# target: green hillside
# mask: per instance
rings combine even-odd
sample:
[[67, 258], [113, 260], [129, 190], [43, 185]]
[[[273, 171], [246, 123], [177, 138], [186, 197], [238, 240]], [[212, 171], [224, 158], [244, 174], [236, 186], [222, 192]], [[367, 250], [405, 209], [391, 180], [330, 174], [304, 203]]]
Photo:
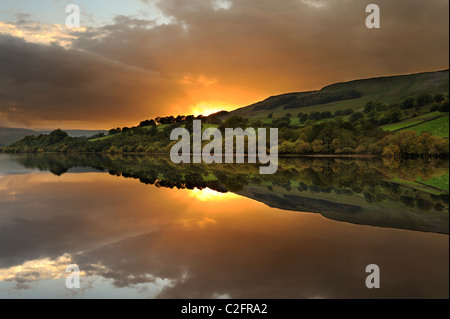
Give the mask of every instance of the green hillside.
[[446, 115], [427, 122], [422, 123], [408, 128], [408, 130], [410, 130], [414, 131], [418, 133], [427, 132], [431, 133], [431, 134], [443, 137], [449, 137], [449, 117], [450, 116]]
[[[285, 116], [288, 112], [294, 115], [300, 112], [308, 114], [312, 112], [320, 112], [329, 111], [333, 113], [343, 109], [362, 110], [366, 103], [371, 102], [379, 102], [388, 104], [399, 103], [408, 97], [416, 97], [422, 94], [428, 93], [434, 95], [440, 93], [447, 94], [449, 85], [449, 70], [430, 72], [408, 75], [373, 78], [333, 84], [325, 87], [318, 91], [291, 93], [270, 97], [265, 100], [252, 105], [235, 110], [230, 114], [244, 117], [258, 119], [267, 119], [272, 112], [273, 119]], [[303, 106], [294, 107], [296, 102]], [[327, 97], [332, 100], [328, 102], [321, 102], [326, 101]], [[317, 104], [311, 102], [315, 99]]]
[[[223, 140], [226, 128], [279, 128], [278, 141], [279, 153], [283, 155], [373, 155], [388, 158], [411, 157], [448, 157], [449, 152], [448, 129], [449, 97], [448, 93], [449, 71], [445, 70], [418, 74], [367, 79], [334, 84], [317, 91], [286, 94], [269, 98], [264, 101], [230, 112], [220, 112], [209, 116], [175, 115], [143, 120], [136, 126], [110, 129], [107, 136], [103, 132], [90, 137], [73, 137], [66, 132], [59, 130], [37, 137], [28, 136], [8, 147], [0, 148], [0, 151], [16, 153], [27, 152], [89, 152], [167, 154], [177, 142], [170, 139], [171, 133], [177, 127], [183, 127], [193, 134], [193, 120], [201, 120], [203, 130], [209, 127], [217, 127], [221, 131]], [[203, 140], [203, 145], [209, 143]]]
[[419, 135], [423, 132], [427, 132], [437, 136], [449, 138], [449, 119], [448, 114], [443, 113], [439, 112], [432, 112], [422, 115], [411, 118], [394, 123], [383, 126], [383, 130], [393, 132], [399, 132], [407, 130], [417, 132]]

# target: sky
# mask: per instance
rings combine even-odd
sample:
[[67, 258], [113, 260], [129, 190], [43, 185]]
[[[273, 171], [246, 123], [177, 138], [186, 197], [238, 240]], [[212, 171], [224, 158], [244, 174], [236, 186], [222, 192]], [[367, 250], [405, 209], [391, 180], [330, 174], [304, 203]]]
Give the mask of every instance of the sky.
[[[231, 110], [257, 102], [273, 95], [319, 89], [332, 83], [364, 78], [448, 69], [449, 61], [449, 0], [373, 0], [369, 1], [353, 0], [107, 0], [64, 1], [60, 0], [2, 0], [0, 4], [0, 126], [21, 127], [39, 129], [103, 129], [137, 125], [140, 121], [160, 116], [198, 114], [206, 115], [219, 110]], [[366, 16], [365, 7], [371, 3], [378, 4], [381, 15], [381, 28], [369, 30], [365, 24]], [[80, 29], [66, 28], [66, 6], [72, 2], [80, 7]]]

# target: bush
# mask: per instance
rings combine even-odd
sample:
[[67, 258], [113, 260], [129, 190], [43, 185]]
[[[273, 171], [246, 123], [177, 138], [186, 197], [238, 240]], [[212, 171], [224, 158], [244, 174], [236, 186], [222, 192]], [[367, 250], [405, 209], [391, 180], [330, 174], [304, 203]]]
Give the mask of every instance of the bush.
[[434, 101], [438, 103], [439, 103], [445, 100], [445, 98], [444, 94], [436, 94], [434, 98]]
[[114, 154], [119, 153], [119, 149], [115, 146], [111, 146], [107, 151], [109, 153], [110, 153]]
[[140, 145], [135, 149], [135, 152], [142, 153], [146, 151], [144, 150], [146, 150], [144, 146]]
[[444, 102], [443, 102], [439, 110], [440, 112], [447, 113], [449, 112], [449, 101], [447, 100]]
[[402, 109], [406, 109], [413, 108], [415, 105], [415, 98], [411, 97], [410, 97], [406, 99], [401, 103], [401, 107]]

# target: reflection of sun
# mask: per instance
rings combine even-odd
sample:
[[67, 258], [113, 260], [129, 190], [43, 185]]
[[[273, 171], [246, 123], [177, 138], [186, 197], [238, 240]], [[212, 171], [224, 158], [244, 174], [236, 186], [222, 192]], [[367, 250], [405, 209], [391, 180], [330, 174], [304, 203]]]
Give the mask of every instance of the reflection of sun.
[[233, 193], [227, 192], [229, 193], [221, 193], [208, 188], [200, 190], [201, 189], [196, 189], [189, 191], [189, 196], [190, 196], [200, 201], [210, 201], [227, 200], [239, 198], [239, 196]]

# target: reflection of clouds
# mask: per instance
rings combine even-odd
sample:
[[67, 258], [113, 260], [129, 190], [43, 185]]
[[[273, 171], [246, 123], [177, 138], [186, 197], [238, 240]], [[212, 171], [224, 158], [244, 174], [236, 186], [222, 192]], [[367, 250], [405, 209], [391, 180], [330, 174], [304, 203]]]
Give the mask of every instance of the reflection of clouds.
[[212, 298], [217, 299], [231, 299], [231, 297], [227, 294], [221, 294], [223, 295], [215, 293], [214, 293], [212, 297]]
[[196, 219], [189, 219], [181, 220], [180, 223], [186, 228], [203, 228], [209, 226], [211, 226], [217, 224], [217, 221], [211, 218], [207, 217], [204, 218], [200, 220]]
[[[190, 191], [150, 187], [132, 179], [125, 179], [99, 173], [69, 174], [58, 177], [47, 174], [33, 174], [6, 178], [11, 191], [20, 192], [20, 200], [13, 202], [2, 201], [4, 193], [0, 192], [2, 211], [0, 218], [0, 287], [10, 282], [17, 288], [37, 288], [48, 280], [57, 282], [68, 264], [77, 264], [84, 275], [82, 282], [83, 296], [92, 296], [96, 291], [101, 298], [116, 293], [118, 297], [203, 298], [306, 298], [324, 296], [332, 298], [343, 297], [448, 296], [448, 240], [446, 236], [354, 225], [327, 220], [319, 215], [297, 214], [270, 208], [260, 203], [241, 198], [224, 201], [194, 201]], [[375, 261], [382, 269], [384, 289], [374, 292], [364, 288], [365, 266]], [[79, 297], [82, 292], [66, 291], [68, 297]]]
[[67, 265], [69, 265], [71, 259], [69, 255], [64, 255], [54, 260], [49, 258], [27, 261], [20, 265], [7, 268], [0, 268], [0, 281], [8, 281], [15, 282], [18, 289], [25, 289], [30, 288], [29, 283], [39, 280], [52, 279], [60, 278], [65, 272]]
[[[133, 274], [125, 274], [115, 273], [105, 266], [100, 264], [89, 264], [80, 269], [80, 289], [66, 290], [66, 296], [76, 297], [78, 295], [85, 295], [88, 291], [93, 289], [97, 281], [112, 282], [115, 288], [131, 288], [136, 290], [139, 294], [147, 296], [156, 297], [161, 291], [167, 287], [173, 287], [177, 281], [155, 277], [150, 274], [145, 274], [137, 276]], [[0, 282], [9, 282], [14, 283], [13, 290], [24, 290], [34, 288], [39, 282], [49, 280], [64, 279], [71, 274], [66, 271], [66, 267], [73, 263], [74, 256], [66, 254], [55, 259], [46, 258], [35, 260], [27, 261], [21, 265], [0, 269]], [[63, 286], [65, 281], [59, 281]]]

